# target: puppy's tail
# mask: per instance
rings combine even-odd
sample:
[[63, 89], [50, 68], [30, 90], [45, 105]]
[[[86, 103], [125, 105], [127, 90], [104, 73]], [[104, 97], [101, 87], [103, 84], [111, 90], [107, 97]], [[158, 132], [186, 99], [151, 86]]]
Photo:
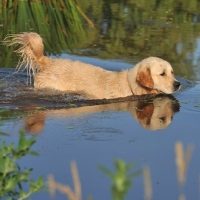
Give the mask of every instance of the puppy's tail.
[[32, 32], [26, 33], [27, 32], [19, 34], [14, 34], [10, 35], [5, 38], [4, 43], [8, 46], [17, 45], [21, 45], [21, 47], [14, 51], [20, 56], [20, 59], [16, 68], [16, 72], [17, 72], [21, 69], [26, 69], [29, 76], [31, 75], [31, 71], [32, 72], [34, 77], [36, 75], [38, 71], [42, 70], [50, 61], [51, 63], [51, 59], [44, 56], [44, 47], [42, 39], [37, 33]]

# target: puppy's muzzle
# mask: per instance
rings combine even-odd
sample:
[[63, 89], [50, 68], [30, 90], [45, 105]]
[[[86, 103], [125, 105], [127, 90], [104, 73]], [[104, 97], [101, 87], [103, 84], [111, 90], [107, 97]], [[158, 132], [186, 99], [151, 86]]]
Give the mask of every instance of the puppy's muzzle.
[[173, 86], [175, 91], [179, 90], [181, 86], [180, 82], [176, 81], [173, 83]]

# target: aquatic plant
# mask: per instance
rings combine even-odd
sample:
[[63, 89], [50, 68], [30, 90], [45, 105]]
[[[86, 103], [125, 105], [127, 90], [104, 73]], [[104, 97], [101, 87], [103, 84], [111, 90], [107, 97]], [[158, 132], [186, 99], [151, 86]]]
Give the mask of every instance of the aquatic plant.
[[[83, 28], [82, 22], [84, 18], [93, 28], [94, 25], [81, 9], [79, 5], [73, 0], [65, 0], [57, 1], [53, 0], [45, 1], [38, 0], [30, 1], [22, 1], [18, 0], [12, 1], [2, 0], [0, 3], [0, 17], [1, 15], [0, 24], [0, 40], [3, 40], [8, 34], [26, 32], [34, 31], [38, 33], [45, 38], [45, 48], [47, 53], [50, 54], [57, 55], [64, 51], [72, 51], [76, 48], [81, 46], [82, 42], [85, 41], [85, 32]], [[3, 61], [4, 66], [1, 67], [10, 67], [9, 64], [11, 59], [15, 58], [12, 52], [12, 48], [0, 47], [0, 56]], [[4, 54], [6, 48], [6, 54]]]
[[114, 160], [115, 171], [113, 172], [101, 165], [98, 166], [99, 169], [103, 172], [111, 179], [112, 183], [111, 189], [113, 198], [115, 200], [123, 200], [128, 192], [132, 184], [132, 179], [142, 173], [142, 170], [139, 170], [129, 173], [130, 170], [135, 167], [135, 164], [133, 163], [127, 163], [124, 161], [120, 159], [115, 159], [117, 160]]
[[182, 142], [178, 141], [175, 145], [175, 160], [177, 168], [177, 177], [181, 193], [180, 191], [179, 196], [179, 200], [186, 199], [186, 198], [183, 192], [183, 188], [185, 184], [186, 180], [187, 171], [190, 161], [191, 158], [193, 153], [194, 147], [192, 144], [188, 145], [186, 151], [184, 151], [183, 144]]
[[[114, 200], [123, 200], [128, 192], [132, 184], [132, 179], [142, 173], [142, 170], [138, 170], [130, 173], [127, 173], [136, 165], [133, 163], [127, 163], [121, 159], [117, 159], [113, 161], [115, 166], [116, 171], [114, 172], [111, 171], [101, 165], [98, 165], [98, 168], [106, 174], [111, 179], [113, 184], [112, 183], [111, 189], [113, 197]], [[73, 162], [71, 164], [71, 171], [73, 179], [74, 185], [74, 191], [70, 186], [64, 185], [62, 185], [62, 184], [55, 181], [52, 175], [51, 174], [48, 178], [48, 183], [51, 195], [52, 196], [56, 195], [55, 194], [56, 189], [65, 195], [71, 200], [80, 200], [82, 199], [81, 194], [81, 185], [76, 164], [77, 163]], [[92, 199], [91, 195], [88, 199]]]
[[[30, 175], [33, 169], [26, 169], [22, 170], [17, 162], [23, 157], [30, 154], [31, 155], [38, 155], [35, 151], [31, 151], [30, 149], [32, 145], [36, 142], [35, 137], [31, 137], [27, 140], [23, 131], [20, 131], [20, 136], [19, 141], [17, 147], [14, 146], [14, 142], [8, 145], [7, 146], [4, 140], [1, 142], [0, 153], [0, 198], [5, 198], [8, 200], [12, 200], [16, 199], [20, 200], [28, 198], [28, 197], [34, 193], [39, 191], [40, 190], [44, 187], [45, 183], [42, 176], [41, 176], [35, 181], [34, 181], [30, 179]], [[24, 186], [29, 187], [29, 191], [26, 192], [23, 188]]]
[[[101, 165], [98, 165], [98, 168], [103, 172], [110, 178], [112, 182], [111, 189], [113, 200], [124, 200], [132, 184], [132, 179], [138, 175], [143, 174], [144, 182], [144, 198], [147, 200], [151, 200], [153, 195], [152, 182], [150, 172], [150, 168], [146, 166], [141, 170], [137, 170], [133, 172], [129, 172], [136, 166], [134, 163], [128, 163], [120, 159], [115, 159], [114, 162], [115, 170], [114, 172]], [[48, 179], [48, 183], [50, 190], [51, 195], [54, 196], [56, 189], [65, 195], [71, 200], [81, 200], [81, 185], [76, 164], [75, 162], [71, 162], [71, 171], [73, 179], [74, 185], [74, 190], [69, 186], [63, 185], [55, 181], [51, 174]], [[177, 175], [179, 186], [183, 187], [185, 183], [187, 170], [194, 147], [190, 144], [184, 153], [183, 145], [180, 141], [175, 144], [175, 159], [177, 167]], [[185, 200], [186, 198], [181, 189], [181, 193], [179, 195], [179, 200]], [[91, 196], [87, 199], [93, 199]]]
[[48, 183], [50, 191], [51, 196], [54, 196], [55, 194], [56, 189], [65, 195], [70, 199], [68, 200], [80, 200], [82, 199], [81, 194], [81, 184], [79, 178], [79, 176], [76, 164], [75, 162], [71, 162], [71, 173], [73, 178], [74, 186], [74, 191], [70, 186], [64, 185], [62, 185], [62, 184], [55, 181], [53, 176], [51, 175], [49, 175], [48, 179]]

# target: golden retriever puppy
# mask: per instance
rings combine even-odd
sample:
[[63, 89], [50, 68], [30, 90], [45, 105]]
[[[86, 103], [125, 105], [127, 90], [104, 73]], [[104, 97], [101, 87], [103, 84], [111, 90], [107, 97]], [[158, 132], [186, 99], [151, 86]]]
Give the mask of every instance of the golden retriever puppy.
[[174, 77], [173, 69], [168, 62], [160, 58], [154, 57], [150, 57], [139, 62], [136, 66], [131, 69], [118, 72], [109, 71], [99, 67], [77, 61], [73, 61], [65, 59], [54, 59], [44, 56], [44, 48], [42, 38], [37, 33], [32, 32], [28, 33], [25, 33], [8, 36], [5, 42], [9, 45], [21, 44], [21, 47], [16, 52], [20, 54], [21, 58], [20, 62], [18, 64], [18, 70], [25, 65], [26, 70], [33, 72], [34, 80], [34, 88], [49, 88], [61, 91], [68, 91], [85, 95], [91, 99], [107, 99], [131, 96], [132, 95], [155, 94], [163, 93], [172, 94], [180, 89], [181, 85]]
[[129, 101], [117, 103], [106, 104], [102, 105], [88, 106], [76, 108], [56, 110], [49, 110], [37, 112], [30, 116], [25, 119], [25, 131], [37, 134], [41, 133], [45, 125], [45, 119], [57, 118], [56, 119], [69, 117], [78, 117], [91, 114], [104, 112], [109, 110], [116, 111], [126, 111], [130, 113], [141, 125], [144, 128], [152, 130], [157, 130], [167, 128], [171, 124], [174, 114], [179, 111], [180, 107], [179, 103], [176, 99], [169, 97], [165, 96], [165, 97], [158, 98], [153, 101], [149, 102], [135, 101]]

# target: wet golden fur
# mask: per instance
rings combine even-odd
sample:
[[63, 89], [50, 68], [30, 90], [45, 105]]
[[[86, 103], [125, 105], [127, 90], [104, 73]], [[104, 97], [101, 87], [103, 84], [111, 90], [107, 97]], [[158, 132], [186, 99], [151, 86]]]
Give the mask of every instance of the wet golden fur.
[[29, 72], [32, 71], [34, 78], [34, 88], [49, 88], [61, 91], [72, 92], [85, 95], [91, 99], [107, 99], [123, 97], [134, 95], [153, 94], [165, 93], [170, 94], [180, 89], [180, 83], [174, 78], [172, 66], [168, 62], [156, 57], [150, 57], [140, 62], [134, 67], [131, 69], [118, 72], [109, 71], [99, 67], [77, 61], [73, 61], [65, 59], [52, 59], [43, 55], [44, 49], [42, 39], [37, 33], [30, 32], [8, 36], [6, 41], [8, 45], [20, 44], [22, 46], [16, 52], [20, 54], [21, 58], [17, 68], [19, 69], [25, 65]]

